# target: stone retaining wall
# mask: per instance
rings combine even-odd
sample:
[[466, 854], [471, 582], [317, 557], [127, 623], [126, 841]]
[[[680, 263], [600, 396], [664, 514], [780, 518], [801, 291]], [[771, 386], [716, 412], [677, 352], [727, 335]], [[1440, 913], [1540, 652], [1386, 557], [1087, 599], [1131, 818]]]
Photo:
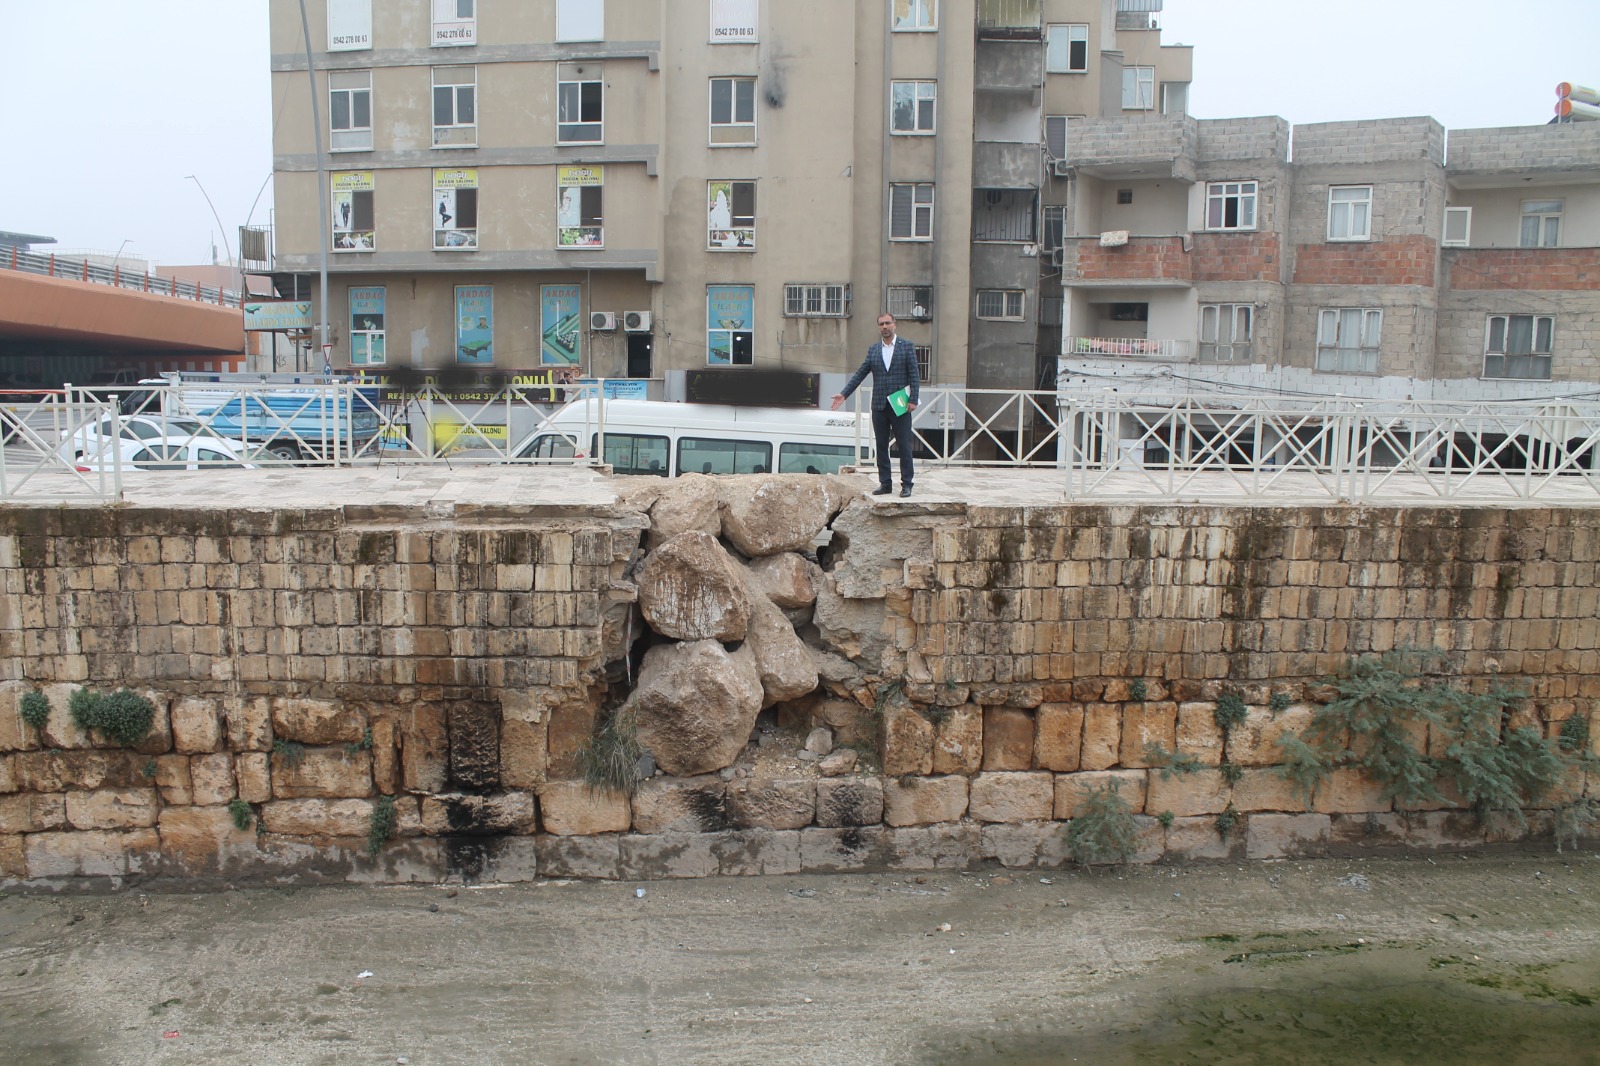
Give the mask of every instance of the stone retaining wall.
[[[1307, 805], [1277, 772], [1279, 736], [1306, 723], [1331, 674], [1355, 654], [1436, 645], [1467, 680], [1501, 677], [1529, 691], [1522, 720], [1552, 734], [1600, 698], [1600, 511], [1575, 509], [1097, 507], [1001, 508], [879, 502], [823, 492], [832, 543], [815, 556], [764, 543], [750, 516], [799, 482], [755, 477], [632, 486], [615, 507], [580, 514], [537, 508], [475, 508], [423, 519], [410, 510], [334, 507], [291, 512], [9, 508], [0, 515], [0, 880], [56, 888], [167, 879], [196, 882], [660, 877], [1065, 862], [1065, 831], [1089, 788], [1114, 779], [1137, 814], [1139, 860], [1263, 857], [1378, 848], [1465, 846], [1551, 835], [1551, 807], [1593, 787], [1577, 778], [1522, 827], [1502, 818], [1482, 824], [1446, 803], [1395, 811], [1366, 780], [1341, 771]], [[767, 698], [748, 743], [717, 773], [645, 776], [634, 796], [593, 790], [580, 779], [577, 754], [638, 681], [641, 561], [691, 526], [737, 560], [790, 558], [796, 582], [810, 570], [815, 602], [779, 599], [819, 678], [808, 695]], [[156, 729], [135, 751], [111, 747], [74, 726], [66, 702], [80, 684], [101, 691], [128, 685], [156, 704]], [[1224, 693], [1243, 697], [1250, 713], [1224, 743], [1213, 712]], [[365, 851], [375, 808], [393, 802], [395, 834], [372, 858]], [[22, 723], [19, 698], [37, 686], [54, 708], [42, 731]], [[1196, 759], [1200, 769], [1178, 776], [1148, 765], [1150, 743]], [[1225, 837], [1215, 816], [1230, 808], [1239, 818]], [[249, 829], [234, 828], [236, 800], [248, 805]]]

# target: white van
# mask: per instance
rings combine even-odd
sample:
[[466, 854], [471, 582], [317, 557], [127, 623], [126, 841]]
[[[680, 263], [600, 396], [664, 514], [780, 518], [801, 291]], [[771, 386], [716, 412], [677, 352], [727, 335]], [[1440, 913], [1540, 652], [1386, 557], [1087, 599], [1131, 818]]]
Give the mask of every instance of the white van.
[[553, 414], [511, 452], [515, 459], [566, 463], [597, 454], [619, 474], [674, 476], [687, 472], [715, 474], [778, 473], [837, 473], [840, 467], [869, 461], [872, 450], [872, 427], [866, 423], [860, 436], [861, 456], [857, 459], [857, 417], [851, 410], [832, 412], [806, 408], [744, 407], [641, 400], [611, 400], [604, 402], [604, 450], [597, 447], [601, 409], [593, 397], [575, 401]]

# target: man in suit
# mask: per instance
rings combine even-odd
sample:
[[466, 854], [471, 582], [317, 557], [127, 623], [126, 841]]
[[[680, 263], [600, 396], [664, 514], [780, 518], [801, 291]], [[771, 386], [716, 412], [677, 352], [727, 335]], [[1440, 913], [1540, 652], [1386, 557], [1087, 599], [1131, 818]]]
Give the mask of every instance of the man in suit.
[[[849, 379], [842, 392], [832, 397], [832, 410], [838, 410], [870, 372], [873, 379], [871, 409], [875, 437], [879, 485], [871, 494], [884, 496], [892, 491], [889, 445], [892, 434], [898, 448], [901, 472], [901, 497], [911, 497], [914, 479], [912, 414], [919, 401], [920, 372], [914, 345], [908, 340], [896, 336], [896, 319], [885, 311], [877, 320], [881, 342], [870, 347], [864, 361]], [[909, 389], [909, 400], [905, 414], [895, 415], [887, 397], [903, 388]]]

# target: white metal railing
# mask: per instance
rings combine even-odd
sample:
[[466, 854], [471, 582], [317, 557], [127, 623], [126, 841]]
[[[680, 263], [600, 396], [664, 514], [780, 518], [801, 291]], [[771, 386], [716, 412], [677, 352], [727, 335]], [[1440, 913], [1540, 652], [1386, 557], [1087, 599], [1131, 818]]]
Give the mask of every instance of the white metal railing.
[[1134, 338], [1066, 337], [1063, 346], [1063, 354], [1067, 357], [1084, 355], [1157, 359], [1167, 361], [1192, 361], [1193, 344], [1187, 340]]
[[[1486, 404], [1212, 395], [1204, 396], [994, 390], [924, 387], [913, 424], [920, 464], [933, 468], [1041, 468], [1055, 471], [1068, 499], [1151, 501], [1234, 499], [1273, 501], [1600, 501], [1600, 404], [1553, 400]], [[57, 389], [38, 403], [20, 402], [40, 394], [0, 393], [0, 499], [115, 498], [137, 461], [118, 452], [78, 470], [68, 443], [91, 427], [109, 432], [119, 407], [123, 437], [226, 438], [254, 465], [338, 466], [401, 463], [603, 464], [588, 442], [607, 427], [605, 385], [504, 385], [466, 393], [426, 384], [405, 389], [317, 377], [297, 382], [230, 383], [193, 381], [132, 389]], [[583, 428], [570, 431], [571, 457], [519, 456], [516, 450], [564, 406], [577, 403], [583, 412]], [[869, 418], [857, 417], [856, 465], [869, 462], [873, 444]], [[869, 397], [858, 389], [855, 409], [865, 415]]]
[[1349, 502], [1447, 500], [1499, 501], [1600, 498], [1600, 406], [1561, 401], [1493, 404], [1296, 399], [1231, 396], [1124, 397], [1108, 393], [1100, 395], [1063, 395], [1059, 436], [1066, 448], [1062, 457], [1067, 495], [1072, 498], [1173, 500], [1239, 496], [1251, 499], [1330, 499]]
[[169, 277], [124, 269], [118, 265], [107, 266], [84, 259], [77, 259], [58, 256], [53, 253], [26, 252], [14, 246], [0, 250], [0, 269], [107, 285], [233, 307], [241, 306], [240, 294], [232, 290], [207, 287]]
[[64, 442], [77, 438], [114, 414], [114, 405], [90, 398], [87, 402], [69, 402], [62, 392], [49, 393], [0, 391], [0, 502], [108, 502], [121, 498], [123, 466], [120, 453], [111, 454], [106, 460], [89, 467], [77, 465], [70, 449], [63, 450]]

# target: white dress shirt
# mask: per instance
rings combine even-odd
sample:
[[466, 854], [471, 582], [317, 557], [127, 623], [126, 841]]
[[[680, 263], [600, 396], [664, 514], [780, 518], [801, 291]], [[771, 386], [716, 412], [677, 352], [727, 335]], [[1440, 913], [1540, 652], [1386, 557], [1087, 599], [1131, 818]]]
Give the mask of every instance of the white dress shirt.
[[892, 357], [897, 338], [893, 336], [882, 343], [882, 349], [883, 363], [886, 371], [891, 368]]

